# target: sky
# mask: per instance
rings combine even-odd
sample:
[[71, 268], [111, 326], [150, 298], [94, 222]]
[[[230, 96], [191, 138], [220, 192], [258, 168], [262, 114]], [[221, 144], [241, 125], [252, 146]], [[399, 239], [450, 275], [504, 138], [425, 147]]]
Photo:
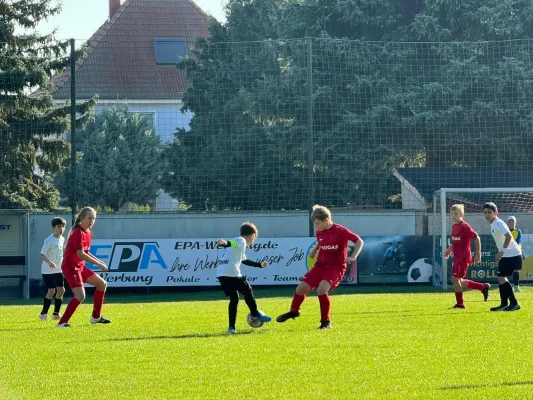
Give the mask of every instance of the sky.
[[[86, 40], [108, 19], [109, 0], [91, 0], [87, 1], [79, 0], [62, 0], [63, 5], [63, 9], [61, 13], [52, 17], [47, 21], [43, 21], [38, 28], [41, 33], [48, 33], [55, 28], [58, 28], [56, 36], [57, 39], [68, 39], [72, 38], [82, 40]], [[224, 21], [223, 0], [193, 0], [206, 12], [210, 14], [220, 21]]]

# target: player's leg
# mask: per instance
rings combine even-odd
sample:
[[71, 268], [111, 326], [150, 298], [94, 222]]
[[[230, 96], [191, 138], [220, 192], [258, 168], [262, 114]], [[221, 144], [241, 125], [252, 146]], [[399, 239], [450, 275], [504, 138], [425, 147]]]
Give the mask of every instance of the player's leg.
[[67, 306], [64, 313], [56, 326], [59, 327], [70, 327], [68, 322], [80, 304], [84, 301], [85, 297], [85, 290], [83, 286], [83, 280], [80, 271], [72, 271], [65, 276], [65, 277], [70, 286], [74, 296], [70, 301]]
[[[515, 296], [512, 285], [507, 278], [507, 282], [505, 285], [505, 289], [507, 293], [509, 301], [509, 306], [502, 311], [515, 311], [521, 309], [521, 305], [518, 302]], [[517, 255], [519, 256], [511, 257], [507, 258], [508, 262], [507, 260], [509, 270], [506, 272], [508, 277], [512, 276], [515, 271], [522, 269], [522, 255]]]
[[238, 283], [239, 278], [235, 277], [218, 277], [219, 282], [225, 294], [230, 300], [228, 306], [228, 334], [235, 334], [236, 332], [235, 327], [236, 323], [237, 311], [239, 300], [239, 294], [237, 289]]
[[460, 267], [454, 265], [452, 275], [452, 284], [453, 284], [456, 301], [456, 304], [451, 308], [458, 308], [462, 309], [466, 308], [464, 304], [462, 286], [462, 272]]
[[462, 288], [466, 287], [473, 290], [478, 290], [483, 294], [485, 302], [486, 300], [487, 302], [490, 286], [490, 284], [478, 282], [466, 279], [462, 279], [461, 282]]
[[322, 273], [316, 266], [306, 273], [297, 287], [291, 304], [290, 311], [286, 313], [279, 315], [276, 319], [277, 322], [284, 322], [291, 318], [294, 319], [300, 316], [300, 307], [307, 295], [313, 288], [317, 286], [321, 279]]
[[244, 276], [239, 283], [238, 291], [243, 295], [246, 303], [252, 315], [257, 318], [263, 322], [269, 322], [273, 319], [258, 309], [257, 303], [254, 296], [252, 287], [248, 282]]
[[54, 281], [52, 276], [53, 274], [43, 274], [42, 276], [44, 281], [47, 288], [47, 291], [44, 297], [43, 302], [43, 306], [39, 316], [40, 320], [46, 321], [48, 312], [51, 305], [52, 299], [54, 295], [55, 290], [55, 286]]
[[513, 273], [513, 277], [514, 291], [517, 292], [521, 292], [519, 285], [519, 271], [517, 270], [516, 269]]
[[328, 293], [331, 288], [331, 283], [326, 280], [322, 280], [317, 288], [317, 293], [319, 301], [320, 307], [321, 317], [319, 329], [331, 329], [330, 316], [331, 302]]
[[519, 306], [514, 295], [512, 286], [507, 277], [512, 275], [512, 274], [515, 269], [513, 259], [516, 257], [502, 257], [498, 263], [498, 270], [497, 277], [499, 285], [499, 290], [501, 302], [499, 306], [490, 308], [491, 311], [503, 311], [508, 308], [510, 301], [512, 310], [519, 309]]
[[93, 298], [93, 311], [90, 320], [90, 324], [108, 324], [112, 321], [106, 318], [101, 315], [102, 310], [106, 291], [107, 287], [107, 282], [101, 277], [88, 268], [84, 267], [82, 274], [84, 281], [91, 285], [95, 286], [95, 290]]
[[54, 275], [56, 275], [56, 287], [54, 310], [52, 317], [52, 319], [57, 320], [61, 318], [60, 310], [62, 305], [64, 293], [65, 292], [64, 283], [64, 279], [62, 274], [60, 273]]

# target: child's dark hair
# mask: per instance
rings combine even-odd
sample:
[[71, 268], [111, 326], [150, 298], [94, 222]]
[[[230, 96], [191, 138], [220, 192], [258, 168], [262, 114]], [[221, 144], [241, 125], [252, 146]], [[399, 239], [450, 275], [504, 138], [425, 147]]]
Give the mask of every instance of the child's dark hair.
[[51, 222], [52, 227], [54, 227], [54, 229], [57, 225], [61, 225], [66, 226], [66, 220], [60, 217], [54, 217]]
[[76, 216], [75, 221], [69, 232], [68, 236], [69, 238], [74, 228], [80, 226], [81, 220], [90, 212], [92, 212], [95, 216], [96, 214], [96, 210], [91, 207], [87, 206], [83, 208], [82, 208], [78, 214]]
[[493, 212], [497, 212], [498, 210], [496, 204], [492, 202], [486, 202], [483, 206], [483, 210], [485, 209], [489, 209], [493, 211]]
[[242, 224], [240, 228], [240, 235], [243, 236], [248, 236], [254, 234], [257, 236], [258, 236], [258, 230], [256, 226], [251, 222], [246, 222]]

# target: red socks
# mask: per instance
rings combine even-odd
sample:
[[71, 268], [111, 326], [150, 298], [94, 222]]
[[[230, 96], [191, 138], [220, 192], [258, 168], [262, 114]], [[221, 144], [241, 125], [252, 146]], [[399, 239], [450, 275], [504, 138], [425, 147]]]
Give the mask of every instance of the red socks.
[[455, 292], [456, 302], [456, 304], [460, 305], [464, 305], [463, 294], [463, 292]]
[[469, 280], [466, 280], [467, 286], [468, 288], [477, 290], [481, 291], [484, 289], [485, 285], [484, 283], [477, 282]]
[[298, 312], [300, 308], [301, 304], [302, 304], [306, 297], [306, 295], [303, 295], [295, 294], [293, 299], [292, 302], [290, 310], [292, 312]]
[[330, 321], [330, 299], [328, 294], [326, 292], [326, 294], [318, 296], [319, 302], [320, 304], [321, 318], [321, 322]]
[[72, 298], [68, 304], [66, 309], [59, 322], [59, 324], [67, 323], [76, 310], [80, 304], [80, 302], [76, 297]]
[[105, 291], [95, 290], [94, 294], [93, 305], [93, 310], [92, 317], [96, 319], [100, 318], [104, 300], [105, 295]]

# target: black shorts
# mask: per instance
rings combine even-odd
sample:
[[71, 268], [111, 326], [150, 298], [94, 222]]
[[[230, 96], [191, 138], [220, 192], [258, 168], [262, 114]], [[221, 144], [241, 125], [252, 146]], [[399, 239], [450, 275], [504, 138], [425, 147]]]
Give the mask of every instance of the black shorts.
[[64, 278], [62, 274], [63, 273], [55, 273], [51, 274], [42, 274], [43, 279], [47, 288], [52, 289], [58, 287], [64, 287]]
[[219, 282], [226, 296], [229, 296], [238, 292], [244, 295], [252, 293], [252, 289], [247, 280], [245, 276], [241, 277], [230, 277], [222, 276], [218, 278]]
[[522, 255], [517, 256], [509, 257], [502, 257], [498, 264], [498, 271], [497, 276], [503, 277], [507, 277], [512, 275], [515, 270], [522, 270]]

